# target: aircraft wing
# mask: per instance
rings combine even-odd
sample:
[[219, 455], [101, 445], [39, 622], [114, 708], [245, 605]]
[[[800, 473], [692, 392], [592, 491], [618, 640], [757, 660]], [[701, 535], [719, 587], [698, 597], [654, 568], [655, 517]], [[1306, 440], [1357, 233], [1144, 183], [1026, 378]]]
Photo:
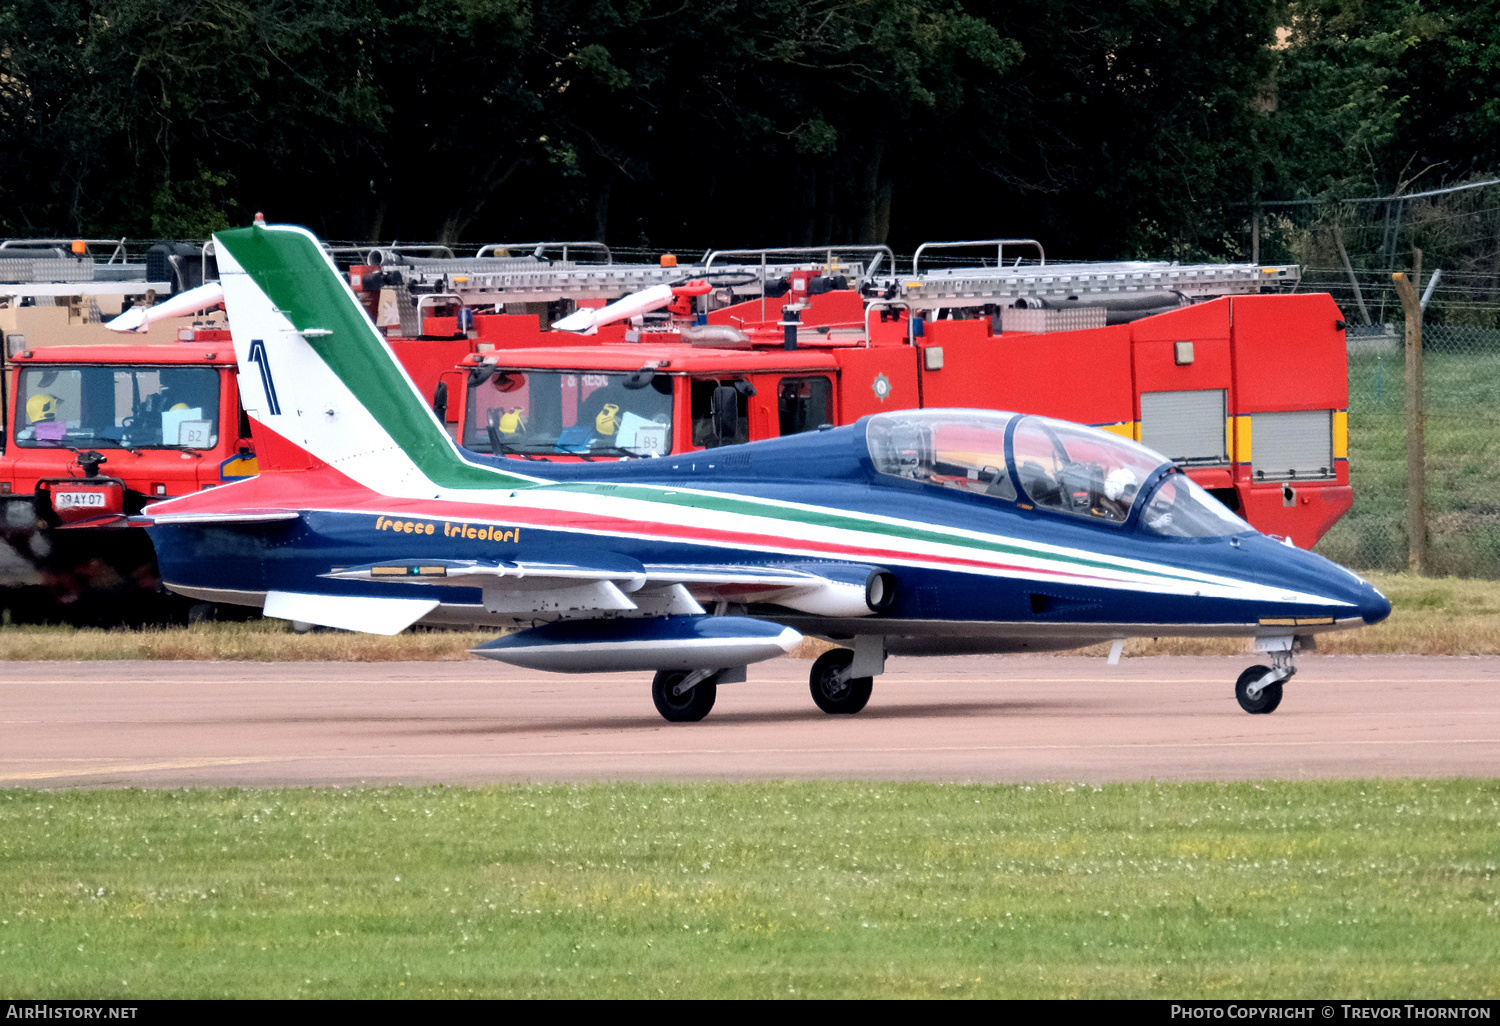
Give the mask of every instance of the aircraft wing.
[[497, 613], [567, 612], [573, 614], [702, 615], [705, 603], [774, 603], [806, 613], [841, 617], [870, 615], [889, 603], [890, 575], [879, 568], [852, 564], [790, 564], [774, 565], [646, 564], [631, 560], [605, 557], [588, 564], [523, 561], [492, 562], [471, 560], [396, 560], [335, 569], [323, 576], [331, 579], [481, 588], [487, 611]]

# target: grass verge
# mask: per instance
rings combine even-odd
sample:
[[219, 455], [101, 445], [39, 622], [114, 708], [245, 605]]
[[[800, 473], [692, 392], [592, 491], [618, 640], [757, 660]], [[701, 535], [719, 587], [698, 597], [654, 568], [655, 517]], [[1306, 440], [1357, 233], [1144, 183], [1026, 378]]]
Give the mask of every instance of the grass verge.
[[0, 792], [0, 992], [20, 997], [707, 997], [1206, 997], [1295, 996], [1492, 998], [1500, 994], [1500, 881], [1496, 881], [1500, 782], [1449, 780], [1242, 784], [985, 786], [835, 783], [537, 786], [357, 790]]
[[[243, 623], [207, 623], [189, 627], [105, 630], [10, 625], [0, 627], [0, 660], [156, 660], [349, 661], [353, 662], [451, 660], [466, 659], [469, 648], [494, 638], [494, 632], [415, 631], [392, 637], [336, 632], [293, 633], [285, 620], [260, 620]], [[1370, 574], [1370, 579], [1392, 599], [1394, 610], [1388, 621], [1372, 627], [1320, 636], [1320, 651], [1337, 654], [1413, 654], [1500, 655], [1500, 581], [1424, 578], [1406, 574]], [[1247, 650], [1243, 639], [1131, 639], [1125, 650], [1127, 656], [1240, 654]], [[793, 657], [813, 658], [833, 645], [810, 638], [793, 651]], [[1082, 650], [1086, 654], [1101, 654], [1106, 646]]]

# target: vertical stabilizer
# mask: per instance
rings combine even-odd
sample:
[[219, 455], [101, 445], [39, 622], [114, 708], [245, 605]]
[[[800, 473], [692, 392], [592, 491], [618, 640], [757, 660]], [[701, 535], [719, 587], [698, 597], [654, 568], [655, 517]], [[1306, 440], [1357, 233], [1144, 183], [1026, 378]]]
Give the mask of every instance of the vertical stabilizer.
[[[279, 437], [370, 488], [392, 495], [429, 496], [444, 488], [483, 489], [512, 487], [529, 479], [473, 461], [453, 443], [312, 232], [296, 226], [259, 225], [215, 234], [226, 307], [234, 339], [242, 401], [251, 416]], [[263, 470], [289, 469], [274, 447], [260, 462]]]

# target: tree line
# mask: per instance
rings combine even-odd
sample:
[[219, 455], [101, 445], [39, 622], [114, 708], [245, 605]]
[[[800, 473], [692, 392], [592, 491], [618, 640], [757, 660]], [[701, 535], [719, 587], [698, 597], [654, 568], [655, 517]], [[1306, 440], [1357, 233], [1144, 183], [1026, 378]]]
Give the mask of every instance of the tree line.
[[1500, 166], [1500, 0], [528, 0], [0, 0], [0, 234], [197, 237], [262, 212], [339, 239], [512, 240], [519, 238], [594, 238], [620, 245], [779, 245], [885, 241], [903, 250], [934, 237], [1033, 236], [1064, 257], [1240, 256], [1250, 203], [1267, 197], [1365, 195], [1436, 185]]

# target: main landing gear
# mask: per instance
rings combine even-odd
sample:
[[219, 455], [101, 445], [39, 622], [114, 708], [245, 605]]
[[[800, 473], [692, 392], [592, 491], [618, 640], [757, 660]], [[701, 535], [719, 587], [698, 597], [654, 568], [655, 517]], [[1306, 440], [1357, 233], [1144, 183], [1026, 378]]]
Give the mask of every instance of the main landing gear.
[[850, 671], [855, 653], [848, 649], [833, 649], [820, 656], [814, 663], [810, 673], [810, 689], [813, 700], [822, 711], [831, 714], [853, 714], [862, 710], [871, 696], [873, 688], [873, 677], [853, 677]]
[[[821, 710], [830, 714], [853, 714], [863, 710], [871, 697], [874, 677], [885, 671], [885, 638], [880, 636], [858, 636], [852, 648], [838, 648], [826, 652], [815, 661], [810, 672], [810, 690], [814, 701]], [[717, 669], [663, 670], [656, 672], [651, 687], [653, 701], [660, 715], [669, 722], [694, 722], [702, 720], [713, 709], [719, 684], [742, 682], [747, 678], [745, 665]]]
[[694, 722], [702, 720], [712, 709], [716, 699], [719, 670], [672, 671], [657, 671], [652, 682], [652, 699], [659, 713], [670, 722]]
[[[1277, 708], [1281, 701], [1283, 693], [1283, 684], [1295, 674], [1292, 639], [1286, 639], [1286, 647], [1269, 653], [1272, 660], [1272, 666], [1257, 665], [1247, 668], [1239, 677], [1235, 686], [1235, 695], [1243, 710], [1252, 714], [1269, 714]], [[1268, 639], [1275, 642], [1281, 639]]]

